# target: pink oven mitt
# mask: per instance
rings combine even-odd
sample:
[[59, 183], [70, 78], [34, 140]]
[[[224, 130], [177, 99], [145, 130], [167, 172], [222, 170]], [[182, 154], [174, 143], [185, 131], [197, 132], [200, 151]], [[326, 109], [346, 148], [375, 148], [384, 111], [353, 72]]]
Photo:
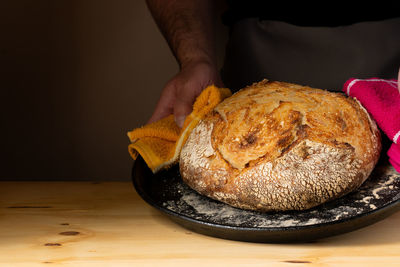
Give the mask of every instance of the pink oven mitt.
[[398, 87], [398, 82], [395, 80], [388, 80], [376, 78], [364, 79], [357, 79], [351, 78], [344, 85], [343, 90], [347, 95], [356, 98], [364, 107], [374, 119], [380, 128], [393, 142], [393, 143], [387, 153], [390, 162], [395, 169], [400, 173], [400, 93]]

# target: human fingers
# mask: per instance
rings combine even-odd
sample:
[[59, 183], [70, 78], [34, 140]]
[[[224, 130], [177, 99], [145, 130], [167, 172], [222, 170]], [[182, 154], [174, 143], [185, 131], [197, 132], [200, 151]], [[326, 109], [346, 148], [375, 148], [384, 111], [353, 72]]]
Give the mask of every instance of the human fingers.
[[157, 121], [169, 115], [173, 114], [175, 100], [176, 100], [175, 86], [173, 82], [171, 81], [166, 84], [166, 85], [163, 89], [163, 90], [157, 103], [152, 115], [148, 121], [147, 120], [147, 124]]
[[181, 87], [177, 91], [178, 93], [175, 100], [173, 114], [174, 112], [175, 121], [179, 127], [182, 127], [186, 116], [192, 112], [193, 104], [197, 96], [199, 95], [203, 88], [201, 85], [192, 80], [192, 81], [187, 83]]
[[212, 64], [205, 62], [195, 62], [195, 63], [188, 65], [181, 71], [180, 76], [181, 79], [179, 79], [176, 88], [177, 95], [174, 107], [174, 112], [175, 120], [180, 127], [182, 127], [185, 119], [188, 114], [192, 111], [193, 105], [198, 95], [209, 85], [214, 84], [218, 86], [222, 86], [221, 79], [216, 67]]
[[398, 78], [398, 90], [400, 94], [400, 69], [399, 67]]

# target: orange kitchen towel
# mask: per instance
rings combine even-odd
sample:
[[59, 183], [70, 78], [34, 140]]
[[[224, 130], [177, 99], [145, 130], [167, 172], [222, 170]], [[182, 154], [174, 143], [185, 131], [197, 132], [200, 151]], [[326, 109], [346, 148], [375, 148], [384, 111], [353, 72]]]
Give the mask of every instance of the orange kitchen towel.
[[127, 133], [131, 143], [128, 147], [129, 152], [134, 160], [140, 154], [150, 169], [155, 173], [161, 169], [166, 168], [178, 161], [181, 149], [190, 133], [202, 118], [224, 99], [232, 94], [228, 88], [219, 88], [211, 84], [198, 96], [193, 106], [193, 111], [185, 119], [182, 129], [177, 126], [172, 115], [155, 122], [133, 130]]

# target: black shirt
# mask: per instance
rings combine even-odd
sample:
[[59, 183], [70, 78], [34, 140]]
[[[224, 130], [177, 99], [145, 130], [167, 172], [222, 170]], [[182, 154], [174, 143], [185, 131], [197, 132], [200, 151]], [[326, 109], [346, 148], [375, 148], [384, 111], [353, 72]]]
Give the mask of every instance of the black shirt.
[[300, 26], [320, 26], [331, 27], [354, 24], [358, 22], [383, 20], [398, 17], [400, 17], [400, 1], [375, 1], [358, 3], [356, 6], [354, 2], [347, 1], [347, 2], [320, 1], [316, 4], [305, 1], [284, 1], [280, 0], [274, 1], [253, 1], [227, 0], [228, 8], [222, 17], [224, 24], [230, 26], [239, 20], [252, 17], [256, 17], [262, 20], [273, 20], [285, 22]]

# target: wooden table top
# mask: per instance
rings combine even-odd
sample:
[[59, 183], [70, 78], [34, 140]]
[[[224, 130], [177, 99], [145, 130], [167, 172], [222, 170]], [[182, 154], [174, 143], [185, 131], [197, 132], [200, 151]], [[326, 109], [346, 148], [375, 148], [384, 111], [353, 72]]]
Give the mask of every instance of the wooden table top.
[[187, 230], [171, 221], [161, 213], [148, 205], [139, 197], [130, 183], [106, 182], [102, 183], [82, 182], [0, 182], [0, 267], [39, 266], [177, 266], [326, 266], [400, 266], [400, 211], [373, 225], [353, 232], [313, 242], [301, 244], [262, 244], [225, 240], [202, 235]]

